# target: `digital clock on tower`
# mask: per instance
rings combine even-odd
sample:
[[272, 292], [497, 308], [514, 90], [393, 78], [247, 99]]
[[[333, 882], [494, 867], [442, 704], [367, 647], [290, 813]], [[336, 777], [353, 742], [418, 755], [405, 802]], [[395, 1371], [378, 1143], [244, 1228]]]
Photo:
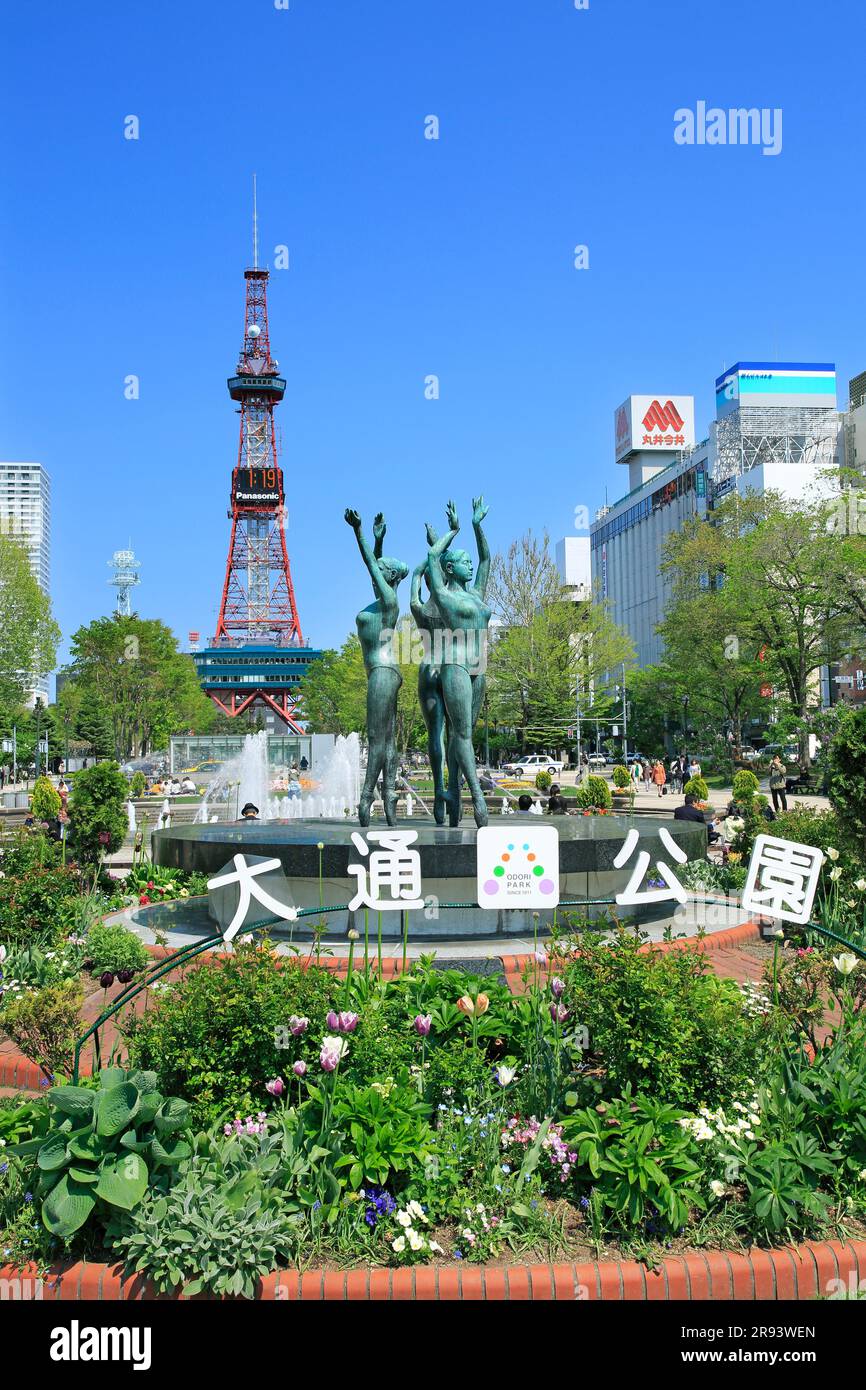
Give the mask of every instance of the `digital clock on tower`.
[[282, 501], [282, 472], [280, 468], [242, 467], [235, 470], [233, 484], [233, 495], [235, 504], [242, 507], [246, 506], [259, 507], [280, 505]]

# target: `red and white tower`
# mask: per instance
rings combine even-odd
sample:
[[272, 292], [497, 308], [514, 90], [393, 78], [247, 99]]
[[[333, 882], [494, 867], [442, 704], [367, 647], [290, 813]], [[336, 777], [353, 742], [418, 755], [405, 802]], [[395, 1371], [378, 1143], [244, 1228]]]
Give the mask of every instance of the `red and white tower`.
[[283, 472], [279, 465], [273, 411], [284, 395], [287, 381], [278, 374], [278, 363], [271, 357], [267, 304], [268, 271], [258, 267], [257, 221], [254, 205], [254, 265], [244, 272], [246, 283], [244, 337], [236, 374], [227, 381], [231, 398], [239, 403], [240, 427], [237, 459], [232, 475], [229, 516], [232, 530], [215, 636], [210, 646], [193, 657], [203, 689], [226, 715], [237, 716], [257, 704], [264, 706], [291, 732], [304, 732], [296, 717], [297, 687], [310, 663], [322, 654], [304, 642], [294, 591], [285, 533], [286, 511]]

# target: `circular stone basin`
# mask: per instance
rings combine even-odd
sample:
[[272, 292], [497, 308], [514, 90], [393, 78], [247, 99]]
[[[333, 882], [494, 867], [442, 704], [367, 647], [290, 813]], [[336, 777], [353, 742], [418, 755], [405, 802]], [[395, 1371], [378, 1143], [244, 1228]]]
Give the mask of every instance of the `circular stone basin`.
[[[156, 865], [215, 875], [237, 854], [279, 859], [289, 883], [293, 901], [298, 908], [339, 907], [327, 916], [328, 932], [363, 928], [364, 908], [350, 914], [347, 905], [357, 891], [357, 878], [348, 872], [348, 864], [362, 861], [350, 838], [357, 823], [321, 819], [181, 825], [152, 833], [153, 858]], [[558, 831], [560, 848], [560, 922], [565, 911], [597, 920], [610, 914], [606, 902], [625, 890], [641, 850], [650, 855], [649, 876], [658, 878], [657, 861], [666, 862], [675, 874], [677, 866], [658, 834], [663, 827], [690, 861], [706, 857], [706, 828], [693, 822], [625, 815], [541, 817], [518, 815], [491, 818], [490, 825], [518, 836], [521, 831], [552, 825]], [[554, 910], [505, 909], [476, 907], [476, 827], [470, 824], [455, 828], [437, 827], [427, 818], [402, 819], [396, 828], [418, 832], [412, 847], [420, 853], [423, 911], [382, 911], [382, 935], [390, 940], [400, 936], [406, 916], [409, 934], [416, 939], [439, 940], [532, 934], [535, 922], [550, 926]], [[677, 903], [671, 901], [617, 908], [617, 916], [639, 924], [670, 916]], [[617, 870], [613, 863], [632, 828], [638, 832], [638, 842], [627, 863]], [[294, 937], [309, 935], [316, 917], [307, 917], [292, 925]], [[386, 823], [377, 820], [369, 829], [386, 832]]]

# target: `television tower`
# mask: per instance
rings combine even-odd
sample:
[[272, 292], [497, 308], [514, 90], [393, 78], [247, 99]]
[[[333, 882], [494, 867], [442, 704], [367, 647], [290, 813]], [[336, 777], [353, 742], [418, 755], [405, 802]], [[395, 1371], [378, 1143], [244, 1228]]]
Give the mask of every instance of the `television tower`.
[[283, 470], [279, 467], [273, 408], [283, 399], [286, 383], [270, 350], [267, 298], [268, 270], [259, 267], [257, 211], [254, 180], [253, 221], [253, 266], [244, 272], [246, 286], [243, 342], [235, 375], [228, 379], [229, 394], [239, 405], [240, 424], [237, 460], [233, 468], [228, 516], [231, 522], [229, 549], [215, 635], [210, 647], [194, 655], [202, 686], [223, 712], [236, 717], [258, 702], [266, 706], [295, 733], [304, 732], [294, 717], [296, 688], [308, 664], [322, 654], [305, 645], [297, 608], [285, 535], [286, 508]]
[[115, 611], [118, 616], [131, 616], [130, 590], [141, 583], [138, 573], [140, 566], [131, 547], [115, 551], [108, 565], [114, 569], [115, 573], [107, 582], [117, 589], [117, 597]]

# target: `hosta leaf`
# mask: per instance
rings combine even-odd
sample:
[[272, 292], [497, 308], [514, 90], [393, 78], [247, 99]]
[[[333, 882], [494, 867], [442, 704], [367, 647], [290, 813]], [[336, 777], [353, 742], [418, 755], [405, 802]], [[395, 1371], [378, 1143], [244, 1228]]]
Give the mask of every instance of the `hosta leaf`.
[[64, 1173], [43, 1202], [42, 1211], [43, 1222], [49, 1232], [62, 1238], [67, 1238], [84, 1225], [94, 1208], [96, 1203], [93, 1188], [77, 1182], [68, 1173]]
[[69, 1170], [69, 1176], [77, 1182], [90, 1186], [97, 1183], [99, 1176], [99, 1171], [96, 1169], [87, 1169], [80, 1166], [70, 1166]]
[[100, 1090], [112, 1089], [116, 1086], [124, 1082], [126, 1078], [126, 1073], [122, 1068], [110, 1067], [101, 1072], [99, 1078]]
[[69, 1140], [68, 1151], [70, 1157], [82, 1159], [96, 1160], [102, 1157], [105, 1149], [105, 1143], [96, 1135], [89, 1132], [83, 1135], [76, 1136]]
[[52, 1107], [64, 1114], [80, 1118], [92, 1113], [93, 1105], [96, 1095], [94, 1091], [79, 1087], [71, 1086], [60, 1086], [52, 1088], [48, 1095], [48, 1100]]
[[39, 1148], [37, 1155], [37, 1164], [41, 1171], [50, 1172], [63, 1168], [67, 1160], [67, 1135], [54, 1135]]
[[95, 1191], [98, 1196], [113, 1205], [130, 1211], [140, 1202], [147, 1189], [149, 1175], [147, 1166], [139, 1154], [131, 1153], [103, 1165]]
[[190, 1157], [192, 1153], [192, 1148], [185, 1140], [178, 1136], [165, 1133], [162, 1137], [154, 1135], [150, 1145], [150, 1155], [155, 1163], [173, 1166]]
[[135, 1086], [129, 1083], [122, 1083], [99, 1092], [97, 1103], [97, 1134], [106, 1137], [113, 1136], [128, 1126], [137, 1113], [139, 1102], [139, 1094]]
[[156, 1114], [154, 1120], [157, 1130], [164, 1133], [183, 1128], [188, 1124], [189, 1106], [187, 1102], [178, 1097], [169, 1097], [162, 1104]]

